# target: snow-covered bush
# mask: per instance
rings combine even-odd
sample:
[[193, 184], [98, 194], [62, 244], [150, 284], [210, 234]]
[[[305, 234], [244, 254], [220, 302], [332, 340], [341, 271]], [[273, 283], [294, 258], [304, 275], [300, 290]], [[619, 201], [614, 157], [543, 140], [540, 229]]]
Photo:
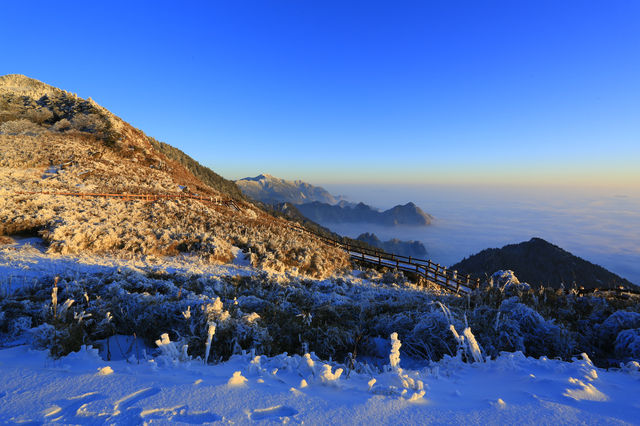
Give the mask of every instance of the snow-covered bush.
[[156, 340], [155, 343], [161, 353], [159, 359], [170, 365], [179, 362], [183, 362], [187, 361], [191, 359], [187, 352], [188, 350], [188, 345], [184, 344], [180, 346], [180, 350], [176, 344], [177, 343], [171, 341], [168, 334], [165, 333], [160, 336], [160, 339]]
[[603, 342], [603, 345], [609, 345], [615, 340], [621, 331], [631, 329], [640, 328], [640, 313], [628, 311], [616, 311], [607, 318], [598, 328], [599, 335]]
[[514, 297], [503, 301], [498, 311], [499, 317], [493, 325], [497, 339], [496, 346], [502, 350], [519, 351], [538, 357], [544, 355], [553, 357], [566, 355], [563, 334], [561, 329], [551, 321], [546, 320], [537, 312]]
[[502, 290], [504, 292], [510, 293], [514, 291], [526, 291], [530, 289], [529, 284], [520, 282], [513, 271], [509, 270], [501, 270], [496, 272], [490, 277], [489, 282], [492, 286]]
[[72, 128], [82, 132], [86, 132], [93, 133], [102, 132], [105, 130], [107, 123], [101, 115], [94, 113], [90, 113], [88, 114], [76, 114], [73, 118], [70, 123]]
[[34, 348], [39, 349], [49, 349], [56, 344], [56, 332], [55, 327], [48, 323], [44, 323], [36, 327], [32, 328], [30, 332], [32, 336], [32, 340], [31, 343]]
[[[395, 331], [402, 339], [402, 345], [397, 352], [399, 357], [435, 362], [446, 356], [453, 357], [462, 349], [459, 361], [476, 362], [486, 355], [495, 357], [502, 351], [521, 351], [527, 355], [569, 358], [576, 353], [586, 352], [599, 366], [637, 358], [637, 327], [633, 327], [639, 305], [635, 299], [622, 300], [526, 290], [510, 297], [498, 289], [481, 290], [467, 297], [437, 294], [412, 285], [384, 284], [381, 275], [372, 280], [347, 275], [325, 280], [271, 274], [264, 272], [247, 275], [194, 275], [122, 268], [102, 273], [61, 276], [57, 287], [55, 316], [52, 303], [52, 277], [45, 277], [0, 300], [4, 321], [0, 323], [0, 342], [16, 335], [9, 324], [17, 318], [29, 318], [37, 344], [49, 346], [55, 356], [86, 345], [97, 344], [114, 335], [138, 336], [150, 348], [166, 332], [170, 341], [178, 343], [178, 353], [186, 346], [186, 356], [216, 362], [244, 350], [266, 355], [316, 353], [321, 359], [338, 361], [347, 374], [352, 370], [365, 371], [362, 360], [379, 367], [389, 363], [390, 344], [388, 336]], [[609, 348], [603, 347], [601, 342], [606, 334]], [[481, 352], [472, 350], [475, 346], [483, 348]], [[619, 308], [628, 309], [612, 315]]]
[[455, 337], [450, 333], [451, 318], [446, 315], [440, 307], [433, 305], [431, 310], [420, 315], [416, 320], [415, 324], [409, 333], [405, 337], [405, 346], [408, 353], [415, 357], [419, 357], [435, 361], [439, 359], [445, 354], [454, 355], [456, 346]]
[[24, 119], [9, 121], [0, 124], [0, 134], [13, 135], [17, 135], [36, 136], [46, 131], [46, 129], [39, 125], [31, 121]]
[[59, 132], [63, 132], [71, 129], [72, 126], [69, 120], [68, 120], [64, 118], [58, 121], [52, 126], [52, 130]]
[[640, 328], [636, 328], [634, 329], [629, 329], [621, 331], [617, 336], [614, 345], [614, 352], [617, 359], [623, 360], [630, 359], [640, 361]]

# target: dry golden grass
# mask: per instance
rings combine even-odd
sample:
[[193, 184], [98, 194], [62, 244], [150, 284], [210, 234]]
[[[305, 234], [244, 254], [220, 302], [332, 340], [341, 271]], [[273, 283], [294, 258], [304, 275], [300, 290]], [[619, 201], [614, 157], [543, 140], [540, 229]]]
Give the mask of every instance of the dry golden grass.
[[7, 245], [15, 243], [15, 241], [13, 238], [5, 236], [0, 236], [0, 245]]
[[211, 262], [228, 262], [232, 260], [232, 245], [249, 252], [253, 266], [280, 272], [292, 272], [317, 277], [324, 277], [349, 264], [348, 256], [342, 251], [292, 229], [287, 221], [273, 218], [248, 202], [238, 201], [240, 211], [190, 200], [164, 200], [151, 203], [116, 199], [67, 197], [49, 195], [17, 195], [16, 192], [52, 192], [155, 194], [180, 194], [186, 188], [201, 195], [225, 198], [222, 194], [204, 184], [182, 165], [155, 149], [148, 137], [95, 103], [23, 76], [0, 76], [0, 235], [38, 232], [49, 244], [48, 251], [62, 254], [114, 252], [124, 256], [164, 256], [187, 252], [194, 253]]
[[37, 231], [49, 245], [48, 252], [64, 254], [87, 253], [115, 253], [125, 257], [150, 256], [169, 256], [181, 253], [193, 253], [210, 262], [226, 263], [233, 259], [231, 247], [237, 246], [251, 253], [250, 260], [255, 267], [276, 272], [293, 272], [319, 278], [331, 275], [335, 270], [349, 266], [348, 258], [344, 252], [291, 229], [285, 221], [274, 219], [264, 213], [245, 206], [239, 212], [223, 206], [207, 205], [194, 200], [127, 201], [116, 199], [67, 197], [50, 195], [5, 195], [0, 194], [0, 234], [12, 234]]

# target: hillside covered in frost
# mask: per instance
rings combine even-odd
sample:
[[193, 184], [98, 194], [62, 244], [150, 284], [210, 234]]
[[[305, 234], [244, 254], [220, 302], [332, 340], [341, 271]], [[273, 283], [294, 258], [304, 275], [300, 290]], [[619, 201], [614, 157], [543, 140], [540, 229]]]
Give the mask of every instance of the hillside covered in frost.
[[[180, 253], [195, 253], [212, 262], [227, 262], [231, 260], [231, 249], [234, 245], [251, 254], [251, 263], [266, 269], [292, 272], [321, 277], [347, 265], [347, 255], [308, 235], [293, 231], [286, 220], [275, 218], [254, 205], [244, 201], [234, 184], [221, 178], [211, 171], [205, 172], [199, 164], [177, 150], [148, 137], [94, 102], [23, 76], [9, 75], [0, 77], [0, 235], [38, 235], [46, 242], [50, 253], [116, 252], [125, 257], [174, 255]], [[238, 209], [181, 199], [162, 199], [152, 202], [106, 198], [82, 198], [56, 195], [51, 193], [145, 194], [167, 195], [198, 194], [213, 200], [235, 198]]]

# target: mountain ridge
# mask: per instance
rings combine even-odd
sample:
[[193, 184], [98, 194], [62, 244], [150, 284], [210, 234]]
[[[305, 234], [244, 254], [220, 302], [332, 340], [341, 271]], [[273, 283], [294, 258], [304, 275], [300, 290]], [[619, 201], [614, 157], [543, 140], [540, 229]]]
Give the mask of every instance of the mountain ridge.
[[562, 285], [569, 287], [575, 285], [587, 288], [614, 288], [621, 286], [639, 289], [638, 286], [598, 265], [592, 263], [540, 238], [534, 237], [528, 241], [515, 244], [506, 245], [501, 248], [493, 248], [485, 249], [451, 266], [450, 269], [456, 270], [460, 273], [481, 276], [485, 274], [489, 275], [498, 270], [512, 270], [523, 281], [535, 286], [542, 285], [558, 288]]
[[295, 205], [298, 211], [310, 220], [324, 226], [330, 223], [368, 223], [389, 226], [401, 225], [420, 226], [429, 225], [434, 217], [424, 212], [412, 202], [395, 206], [382, 212], [363, 203], [355, 203], [347, 201], [340, 196], [336, 197], [321, 187], [312, 185], [301, 180], [285, 180], [266, 173], [263, 173], [255, 177], [248, 177], [235, 181], [240, 190], [248, 197], [266, 204], [277, 205], [281, 203], [287, 203]]
[[317, 201], [330, 204], [336, 204], [342, 197], [335, 197], [322, 187], [312, 185], [301, 180], [288, 180], [276, 177], [267, 173], [263, 173], [254, 177], [248, 177], [235, 181], [236, 184], [245, 195], [255, 200], [269, 204], [273, 204], [283, 202], [294, 204], [301, 204], [306, 202]]
[[412, 226], [426, 226], [432, 223], [432, 216], [424, 212], [411, 201], [403, 205], [398, 205], [381, 212], [363, 203], [344, 205], [329, 205], [325, 203], [312, 202], [302, 204], [297, 206], [301, 213], [310, 219], [321, 224], [342, 223], [360, 223], [377, 224], [387, 226], [405, 225]]

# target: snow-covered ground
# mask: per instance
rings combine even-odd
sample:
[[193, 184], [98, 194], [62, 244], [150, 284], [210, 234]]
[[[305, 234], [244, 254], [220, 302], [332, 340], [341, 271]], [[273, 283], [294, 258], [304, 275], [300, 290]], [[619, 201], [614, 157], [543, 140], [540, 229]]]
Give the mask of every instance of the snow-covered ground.
[[[106, 357], [105, 344], [100, 350], [86, 347], [59, 359], [52, 359], [45, 350], [37, 350], [19, 340], [0, 348], [0, 424], [132, 424], [279, 423], [336, 424], [634, 424], [640, 420], [640, 364], [633, 361], [618, 369], [605, 370], [595, 367], [586, 355], [580, 355], [570, 362], [545, 358], [533, 359], [516, 352], [488, 359], [477, 350], [471, 329], [459, 330], [455, 334], [461, 346], [470, 352], [435, 362], [417, 362], [404, 356], [402, 340], [388, 339], [382, 347], [389, 355], [380, 363], [346, 363], [319, 359], [315, 354], [263, 356], [245, 352], [226, 361], [206, 365], [200, 356], [186, 356], [177, 342], [170, 342], [167, 336], [158, 336], [157, 347], [148, 347], [129, 336], [112, 336], [109, 340], [110, 356]], [[74, 275], [112, 273], [120, 268], [132, 271], [161, 271], [177, 274], [201, 274], [215, 277], [259, 274], [249, 264], [244, 254], [235, 249], [236, 260], [230, 265], [212, 265], [195, 257], [155, 258], [124, 260], [107, 256], [63, 256], [47, 254], [37, 239], [23, 239], [12, 245], [0, 247], [0, 280], [3, 297], [41, 277], [64, 273]], [[366, 274], [356, 272], [349, 285], [338, 286], [326, 281], [314, 281], [312, 290], [325, 304], [356, 297], [392, 299], [425, 297], [426, 291], [405, 285], [390, 285], [386, 287], [363, 278]], [[184, 298], [189, 290], [178, 290]], [[166, 297], [173, 297], [169, 287]]]
[[[605, 371], [595, 368], [587, 359], [565, 362], [555, 360], [526, 358], [519, 353], [507, 354], [486, 363], [466, 364], [454, 359], [447, 359], [421, 370], [391, 371], [371, 375], [352, 372], [347, 379], [345, 371], [337, 378], [336, 369], [311, 357], [289, 356], [267, 357], [236, 356], [224, 363], [206, 366], [201, 361], [173, 362], [166, 359], [106, 362], [99, 357], [96, 350], [85, 349], [56, 361], [51, 360], [44, 351], [36, 351], [20, 346], [0, 351], [0, 423], [123, 424], [155, 423], [160, 424], [248, 423], [263, 421], [280, 423], [335, 424], [637, 424], [640, 411], [640, 371]], [[417, 389], [417, 381], [423, 382], [424, 396]]]
[[170, 273], [222, 275], [245, 275], [254, 273], [247, 258], [237, 247], [232, 248], [235, 259], [231, 265], [220, 265], [208, 262], [203, 262], [198, 256], [184, 255], [173, 257], [163, 257], [147, 256], [134, 259], [127, 259], [106, 255], [59, 255], [46, 253], [46, 248], [40, 238], [36, 237], [21, 238], [14, 237], [15, 244], [0, 245], [0, 294], [5, 294], [20, 287], [31, 284], [34, 280], [44, 275], [49, 276], [64, 274], [77, 275], [81, 274], [107, 272], [122, 268], [134, 270], [159, 271]]

